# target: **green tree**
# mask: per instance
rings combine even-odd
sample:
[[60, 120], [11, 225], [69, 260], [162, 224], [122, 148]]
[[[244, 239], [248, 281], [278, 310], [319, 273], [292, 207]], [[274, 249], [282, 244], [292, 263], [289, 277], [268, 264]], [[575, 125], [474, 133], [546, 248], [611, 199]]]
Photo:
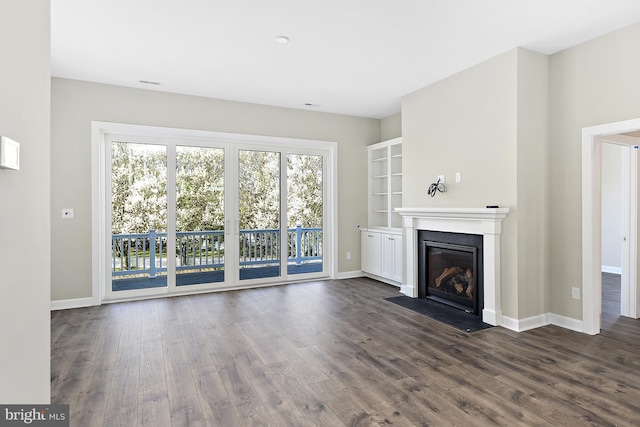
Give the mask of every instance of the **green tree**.
[[166, 148], [163, 146], [114, 142], [112, 146], [112, 234], [145, 233], [152, 229], [159, 231], [166, 231], [166, 219], [167, 199], [166, 194], [167, 172], [167, 163]]
[[222, 230], [224, 226], [224, 149], [193, 147], [177, 147], [176, 158], [177, 231], [189, 231]]
[[323, 178], [322, 174], [323, 166], [323, 160], [322, 156], [316, 155], [296, 155], [292, 154], [287, 157], [288, 169], [288, 227], [292, 228], [298, 225], [305, 227], [322, 227], [323, 201]]
[[239, 192], [239, 206], [240, 224], [243, 229], [278, 229], [280, 222], [280, 153], [270, 152], [239, 150], [239, 174], [238, 178]]

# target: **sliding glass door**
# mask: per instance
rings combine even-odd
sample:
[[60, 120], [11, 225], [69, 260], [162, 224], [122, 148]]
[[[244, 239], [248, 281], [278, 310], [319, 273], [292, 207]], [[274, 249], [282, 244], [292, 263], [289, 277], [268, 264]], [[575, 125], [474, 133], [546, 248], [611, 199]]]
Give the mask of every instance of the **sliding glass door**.
[[224, 282], [225, 278], [225, 209], [225, 150], [221, 148], [176, 146], [176, 243], [176, 286]]
[[320, 277], [327, 274], [324, 259], [325, 200], [324, 171], [326, 153], [315, 151], [305, 152], [275, 145], [266, 146], [208, 141], [190, 141], [110, 135], [106, 137], [108, 218], [110, 247], [110, 272], [105, 294], [107, 298], [134, 297], [200, 289], [274, 283], [305, 277]]
[[287, 154], [287, 243], [288, 247], [287, 268], [287, 274], [292, 275], [322, 272], [323, 268], [324, 202], [324, 193], [323, 175], [324, 159], [322, 155], [314, 154]]
[[167, 147], [163, 145], [138, 143], [115, 140], [110, 143], [111, 211], [111, 291], [115, 292], [136, 289], [163, 288], [167, 286]]
[[282, 153], [276, 152], [239, 149], [238, 154], [238, 194], [239, 280], [281, 277], [281, 193], [280, 189], [281, 173], [280, 161]]

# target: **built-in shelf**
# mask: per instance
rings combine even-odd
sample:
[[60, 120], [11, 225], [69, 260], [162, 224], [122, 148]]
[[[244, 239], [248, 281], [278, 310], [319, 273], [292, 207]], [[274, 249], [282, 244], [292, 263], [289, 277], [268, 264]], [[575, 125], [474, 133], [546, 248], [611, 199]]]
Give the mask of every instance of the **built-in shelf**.
[[361, 230], [362, 253], [361, 266], [362, 272], [368, 276], [396, 286], [401, 286], [403, 279], [403, 256], [402, 217], [394, 210], [402, 205], [402, 142], [401, 137], [391, 140], [368, 146], [368, 228]]
[[402, 142], [401, 137], [391, 140], [368, 146], [369, 172], [369, 227], [400, 230], [401, 226], [401, 218], [393, 209], [401, 207], [402, 197]]

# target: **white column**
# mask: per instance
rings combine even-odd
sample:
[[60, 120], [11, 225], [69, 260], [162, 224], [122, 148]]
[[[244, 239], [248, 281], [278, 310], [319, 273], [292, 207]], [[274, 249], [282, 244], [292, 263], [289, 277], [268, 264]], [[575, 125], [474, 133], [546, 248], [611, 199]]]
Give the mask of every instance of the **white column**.
[[418, 264], [417, 259], [418, 254], [416, 249], [417, 245], [417, 231], [413, 224], [413, 219], [410, 217], [403, 217], [404, 225], [403, 229], [404, 233], [403, 240], [405, 243], [404, 264], [405, 266], [403, 274], [403, 283], [400, 289], [400, 292], [410, 297], [414, 298], [418, 298], [418, 281], [417, 268]]
[[482, 320], [486, 323], [496, 326], [501, 324], [501, 315], [502, 317], [500, 294], [500, 234], [483, 234], [483, 253], [484, 285], [483, 289], [484, 295], [484, 306], [482, 316]]

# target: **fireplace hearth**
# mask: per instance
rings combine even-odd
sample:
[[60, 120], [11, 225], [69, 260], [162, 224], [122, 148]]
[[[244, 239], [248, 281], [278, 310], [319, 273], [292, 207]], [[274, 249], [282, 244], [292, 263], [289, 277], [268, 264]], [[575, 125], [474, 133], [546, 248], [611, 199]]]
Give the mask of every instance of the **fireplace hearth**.
[[482, 253], [483, 245], [482, 236], [460, 233], [453, 233], [422, 230], [418, 230], [418, 297], [431, 299], [458, 308], [481, 318], [483, 305], [482, 292], [483, 294]]

